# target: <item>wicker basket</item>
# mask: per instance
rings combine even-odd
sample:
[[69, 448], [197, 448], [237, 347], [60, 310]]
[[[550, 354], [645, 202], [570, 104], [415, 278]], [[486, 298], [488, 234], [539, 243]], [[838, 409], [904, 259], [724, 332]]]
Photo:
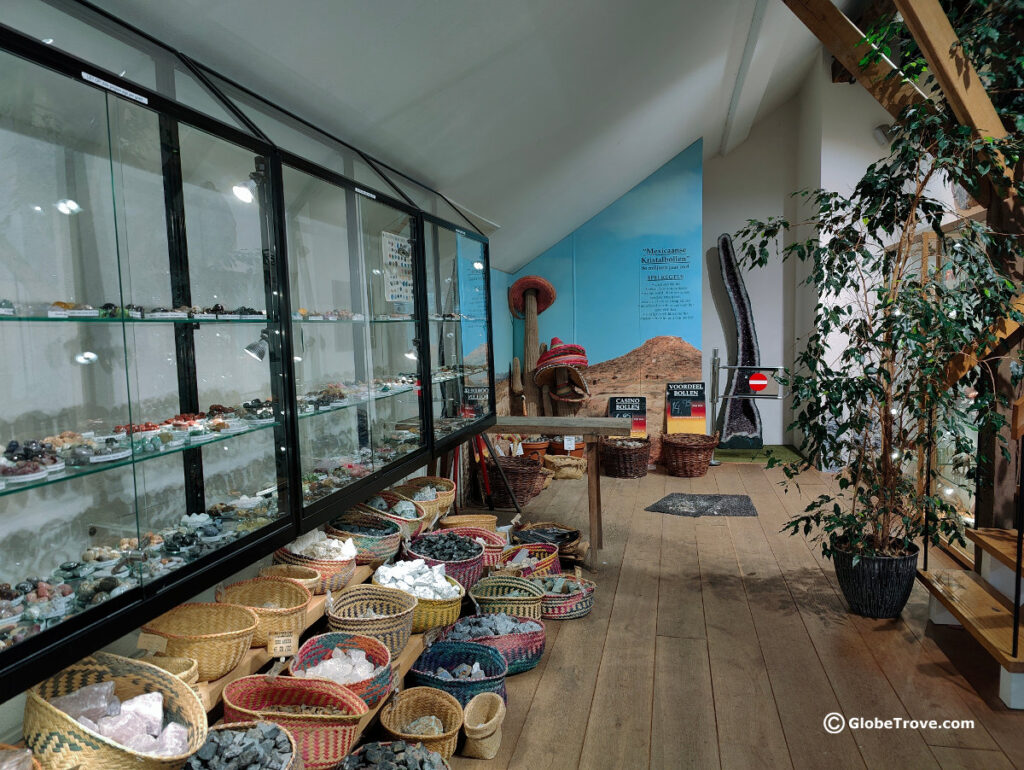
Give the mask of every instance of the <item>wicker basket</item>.
[[[550, 521], [527, 522], [517, 529], [511, 532], [511, 537], [514, 542], [520, 542], [517, 537], [518, 532], [536, 529], [556, 528], [579, 533], [578, 529], [560, 522]], [[578, 534], [576, 538], [558, 546], [559, 558], [575, 559], [581, 556], [580, 552], [580, 548], [582, 541], [582, 535]]]
[[402, 532], [402, 539], [411, 539], [419, 535], [428, 525], [431, 520], [426, 510], [421, 503], [412, 500], [392, 490], [382, 490], [375, 495], [384, 499], [391, 508], [399, 501], [405, 501], [412, 502], [417, 512], [417, 519], [407, 519], [389, 512], [381, 511], [364, 503], [356, 506], [363, 510], [385, 518], [398, 524]]
[[[250, 721], [260, 719], [271, 721], [285, 728], [292, 734], [306, 770], [326, 770], [332, 768], [346, 756], [354, 743], [358, 723], [368, 710], [363, 700], [345, 687], [327, 680], [255, 675], [237, 679], [226, 686], [223, 693], [224, 718], [226, 722]], [[275, 706], [290, 706], [294, 705], [320, 706], [336, 708], [341, 713], [325, 715], [321, 714], [283, 713], [270, 710]]]
[[567, 582], [579, 584], [580, 590], [567, 594], [544, 594], [542, 601], [542, 617], [546, 619], [563, 620], [580, 618], [590, 613], [593, 607], [596, 583], [582, 578], [567, 578]]
[[460, 561], [442, 561], [430, 558], [417, 552], [417, 547], [429, 534], [411, 542], [404, 550], [404, 558], [411, 559], [423, 559], [428, 566], [444, 565], [446, 576], [454, 578], [467, 590], [479, 580], [483, 573], [484, 548], [480, 546], [480, 551], [476, 556]]
[[[7, 750], [20, 750], [25, 748], [21, 747], [14, 746], [7, 744], [0, 743], [0, 751]], [[41, 770], [41, 766], [38, 760], [33, 756], [32, 759], [32, 764], [33, 770]]]
[[286, 578], [274, 577], [259, 577], [232, 584], [218, 590], [215, 597], [218, 602], [245, 606], [256, 614], [258, 623], [251, 642], [251, 647], [266, 647], [271, 635], [279, 633], [293, 633], [297, 639], [305, 629], [306, 609], [313, 596], [307, 589]]
[[[470, 642], [441, 641], [434, 644], [424, 651], [410, 669], [407, 679], [410, 686], [423, 686], [436, 688], [452, 694], [463, 706], [473, 697], [482, 692], [495, 692], [507, 701], [505, 682], [507, 665], [501, 654], [492, 647]], [[478, 661], [485, 674], [485, 678], [477, 680], [448, 680], [437, 677], [434, 672], [440, 667], [450, 670], [463, 663], [471, 665]]]
[[[402, 529], [395, 521], [377, 513], [370, 513], [368, 507], [351, 509], [337, 518], [324, 528], [327, 536], [340, 540], [352, 539], [357, 549], [356, 563], [360, 565], [382, 563], [394, 557], [400, 547], [402, 540]], [[374, 525], [387, 525], [389, 529], [387, 534], [376, 536], [352, 532], [347, 528], [353, 525], [359, 526]]]
[[471, 700], [464, 708], [464, 728], [466, 739], [462, 752], [464, 756], [482, 759], [493, 759], [499, 750], [502, 736], [501, 728], [506, 714], [506, 707], [504, 701], [493, 693], [482, 693]]
[[661, 441], [661, 459], [670, 475], [690, 478], [706, 476], [715, 449], [720, 441], [718, 432], [710, 436], [695, 434], [663, 434]]
[[[108, 770], [179, 770], [189, 756], [202, 746], [207, 736], [207, 719], [205, 710], [196, 692], [173, 674], [143, 661], [97, 651], [37, 685], [26, 693], [23, 732], [26, 745], [46, 770], [69, 770], [80, 767]], [[177, 756], [157, 756], [140, 753], [125, 747], [85, 727], [49, 702], [53, 698], [69, 694], [83, 687], [114, 679], [116, 695], [123, 700], [155, 690], [164, 694], [163, 706], [165, 718], [182, 724], [188, 731], [188, 753]]]
[[291, 749], [291, 760], [281, 770], [302, 770], [300, 764], [300, 754], [294, 737], [288, 729], [272, 720], [260, 720], [258, 721], [251, 721], [227, 723], [218, 724], [210, 728], [210, 732], [225, 730], [246, 731], [258, 726], [260, 723], [271, 724], [281, 730], [288, 738]]
[[[455, 482], [447, 478], [434, 476], [425, 476], [406, 479], [401, 486], [405, 488], [411, 488], [413, 492], [428, 486], [433, 486], [437, 492], [437, 497], [435, 502], [438, 514], [442, 517], [449, 512], [456, 496], [457, 488]], [[396, 486], [395, 490], [404, 495], [407, 494], [401, 489]], [[410, 493], [407, 497], [412, 498]]]
[[[647, 475], [651, 449], [650, 439], [645, 438], [603, 439], [600, 448], [601, 459], [605, 475], [614, 478], [640, 478]], [[639, 443], [639, 447], [632, 447], [624, 446], [622, 442]]]
[[502, 480], [495, 463], [502, 469], [516, 501], [522, 506], [539, 493], [543, 485], [544, 476], [541, 472], [542, 465], [539, 461], [523, 457], [512, 457], [502, 456], [487, 461], [487, 469], [492, 488], [492, 499], [495, 507], [508, 508], [514, 507], [512, 499]]
[[[384, 643], [394, 659], [402, 652], [409, 640], [417, 598], [399, 590], [375, 585], [361, 584], [332, 595], [333, 606], [329, 603], [327, 613], [329, 630], [374, 637]], [[361, 615], [368, 611], [383, 616], [370, 618]]]
[[340, 560], [319, 560], [293, 553], [283, 547], [274, 552], [273, 560], [275, 564], [286, 564], [309, 567], [317, 571], [321, 577], [321, 584], [320, 589], [317, 593], [340, 590], [346, 587], [354, 574], [356, 565], [356, 559]]
[[[459, 701], [448, 692], [433, 687], [410, 687], [399, 693], [383, 707], [380, 713], [380, 722], [385, 731], [394, 738], [411, 744], [422, 743], [424, 747], [439, 754], [447, 760], [454, 754], [463, 720], [463, 708]], [[436, 716], [444, 726], [441, 735], [421, 735], [402, 732], [410, 722], [425, 716]]]
[[143, 661], [156, 666], [178, 677], [187, 684], [191, 686], [198, 683], [198, 664], [195, 659], [183, 657], [175, 657], [158, 655], [153, 657], [143, 658]]
[[391, 653], [381, 641], [373, 637], [337, 632], [332, 632], [311, 637], [304, 643], [289, 665], [289, 671], [294, 677], [297, 671], [304, 671], [333, 654], [334, 649], [339, 648], [345, 650], [359, 649], [366, 653], [367, 658], [379, 671], [372, 677], [345, 686], [363, 700], [369, 708], [373, 708], [390, 693], [392, 684]]
[[[446, 575], [446, 580], [452, 585], [458, 588], [459, 594], [456, 598], [432, 600], [416, 597], [417, 603], [413, 614], [412, 633], [422, 633], [433, 628], [449, 625], [457, 620], [461, 612], [461, 606], [466, 593], [465, 588], [452, 577]], [[380, 585], [375, 573], [372, 579], [374, 585]]]
[[[503, 552], [500, 558], [499, 566], [503, 570], [509, 570], [513, 571], [522, 577], [538, 577], [546, 575], [562, 573], [558, 555], [558, 547], [554, 545], [534, 543], [515, 546]], [[511, 562], [517, 554], [525, 550], [532, 557], [540, 560], [535, 564], [521, 569]]]
[[[541, 659], [545, 648], [545, 629], [543, 623], [536, 618], [514, 617], [519, 622], [530, 621], [538, 623], [541, 627], [538, 631], [479, 637], [472, 639], [473, 643], [482, 644], [498, 650], [505, 660], [508, 668], [506, 675], [510, 676], [527, 671], [537, 666]], [[453, 625], [443, 630], [439, 638], [444, 641], [452, 633]]]
[[497, 528], [497, 516], [489, 514], [459, 514], [455, 515], [449, 515], [444, 517], [438, 521], [438, 529], [448, 529], [458, 527], [472, 527], [491, 531], [495, 532]]
[[463, 527], [452, 527], [445, 531], [455, 532], [475, 540], [481, 540], [485, 541], [483, 563], [484, 567], [495, 566], [499, 564], [501, 555], [508, 546], [506, 538], [495, 531], [467, 526]]
[[[470, 592], [470, 596], [482, 614], [503, 612], [513, 616], [539, 620], [541, 616], [541, 602], [544, 592], [532, 582], [524, 578], [501, 575], [493, 575], [479, 581]], [[527, 596], [508, 596], [513, 592], [524, 592]]]
[[274, 564], [260, 569], [259, 575], [265, 577], [284, 577], [298, 583], [314, 594], [324, 593], [322, 580], [319, 572], [310, 567], [288, 564]]
[[248, 608], [239, 605], [219, 603], [191, 603], [178, 606], [141, 627], [141, 631], [166, 638], [165, 654], [172, 657], [189, 657], [197, 660], [199, 681], [211, 681], [220, 678], [236, 667], [249, 647], [259, 622], [256, 614]]
[[[372, 747], [379, 747], [390, 746], [392, 742], [390, 741], [379, 741], [361, 745], [356, 749], [351, 752], [351, 756], [355, 757], [359, 757], [368, 749]], [[438, 754], [435, 762], [440, 761], [445, 770], [451, 770], [451, 767], [447, 760], [446, 760]], [[343, 769], [343, 764], [338, 766]]]
[[556, 455], [552, 456], [546, 456], [543, 461], [545, 469], [550, 470], [553, 474], [553, 479], [581, 479], [586, 472], [587, 464], [584, 458], [562, 455]]

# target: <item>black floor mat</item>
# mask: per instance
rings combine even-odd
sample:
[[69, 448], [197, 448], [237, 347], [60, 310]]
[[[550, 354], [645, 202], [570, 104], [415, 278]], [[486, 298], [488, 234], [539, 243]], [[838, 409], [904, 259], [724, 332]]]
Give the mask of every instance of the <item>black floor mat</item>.
[[665, 497], [644, 510], [672, 515], [693, 517], [708, 516], [758, 516], [757, 511], [748, 495], [699, 494], [673, 493]]

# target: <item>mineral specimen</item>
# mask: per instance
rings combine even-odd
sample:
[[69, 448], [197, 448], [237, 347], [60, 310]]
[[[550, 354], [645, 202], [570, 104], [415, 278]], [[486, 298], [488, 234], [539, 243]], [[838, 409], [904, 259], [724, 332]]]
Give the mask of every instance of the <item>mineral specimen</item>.
[[356, 754], [349, 755], [342, 763], [337, 766], [336, 770], [374, 770], [385, 767], [389, 770], [444, 770], [446, 764], [441, 755], [427, 749], [421, 744], [410, 745], [401, 740], [390, 743], [370, 743], [360, 748]]
[[424, 536], [413, 543], [412, 550], [419, 556], [424, 556], [437, 561], [463, 561], [483, 554], [483, 547], [477, 542], [468, 537], [456, 533], [446, 532], [440, 532]]
[[458, 586], [454, 586], [446, 579], [444, 565], [427, 566], [423, 558], [409, 561], [401, 561], [391, 565], [383, 565], [376, 570], [375, 579], [382, 586], [396, 588], [423, 599], [434, 600], [453, 599], [459, 596], [461, 592]]
[[210, 731], [206, 742], [185, 764], [185, 770], [223, 770], [232, 766], [240, 770], [280, 770], [290, 765], [292, 758], [291, 743], [286, 733], [277, 725], [267, 722], [260, 722], [248, 729], [226, 729]]
[[326, 657], [318, 663], [303, 670], [295, 669], [294, 675], [300, 677], [328, 679], [343, 685], [364, 681], [376, 675], [380, 670], [367, 657], [365, 652], [360, 649], [344, 650], [336, 647], [330, 657]]
[[542, 626], [537, 622], [530, 620], [522, 620], [504, 613], [493, 613], [466, 617], [459, 620], [453, 627], [446, 637], [447, 641], [468, 641], [482, 637], [497, 636], [520, 633], [529, 633], [541, 630]]

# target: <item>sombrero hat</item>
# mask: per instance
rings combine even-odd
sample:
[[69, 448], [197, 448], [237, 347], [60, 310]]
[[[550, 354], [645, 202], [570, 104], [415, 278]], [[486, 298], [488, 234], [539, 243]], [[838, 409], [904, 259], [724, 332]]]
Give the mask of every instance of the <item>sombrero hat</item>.
[[[559, 396], [558, 400], [573, 400], [578, 396], [579, 401], [589, 396], [589, 388], [583, 374], [573, 366], [558, 362], [552, 362], [537, 368], [534, 375], [534, 381], [538, 387], [550, 386], [552, 397]], [[567, 372], [567, 383], [556, 389], [555, 383], [557, 371], [561, 369]]]
[[509, 309], [515, 318], [524, 318], [525, 312], [525, 292], [532, 289], [537, 291], [537, 311], [538, 315], [548, 308], [556, 300], [556, 292], [552, 284], [539, 276], [526, 276], [519, 279], [509, 288], [508, 295]]
[[551, 364], [576, 367], [585, 367], [589, 366], [585, 349], [580, 345], [564, 343], [560, 338], [553, 336], [549, 349], [538, 358], [537, 364], [538, 368]]

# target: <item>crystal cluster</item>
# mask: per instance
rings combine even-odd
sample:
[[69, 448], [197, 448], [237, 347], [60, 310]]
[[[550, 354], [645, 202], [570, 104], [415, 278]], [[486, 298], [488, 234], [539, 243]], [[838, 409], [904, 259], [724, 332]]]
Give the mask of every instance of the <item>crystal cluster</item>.
[[505, 613], [494, 613], [467, 617], [459, 620], [446, 637], [446, 641], [468, 641], [483, 637], [522, 633], [529, 633], [541, 630], [542, 626], [538, 623], [531, 620], [522, 621]]
[[401, 561], [391, 565], [383, 565], [376, 570], [375, 579], [380, 585], [398, 589], [422, 599], [435, 600], [452, 599], [460, 596], [460, 589], [447, 581], [444, 565], [427, 566], [423, 558], [409, 561]]
[[293, 553], [320, 560], [339, 561], [354, 559], [357, 553], [357, 549], [351, 539], [340, 541], [329, 537], [321, 530], [316, 530], [299, 537], [286, 548]]
[[440, 532], [424, 536], [415, 542], [412, 547], [415, 553], [439, 561], [463, 561], [483, 554], [483, 547], [477, 542], [470, 538], [457, 533], [445, 532]]
[[444, 770], [447, 766], [441, 755], [427, 749], [421, 744], [410, 745], [403, 741], [395, 741], [388, 744], [380, 743], [370, 743], [362, 747], [357, 754], [346, 757], [336, 770], [374, 770], [384, 768], [391, 770]]
[[400, 500], [396, 502], [394, 506], [389, 506], [388, 502], [382, 497], [378, 495], [369, 499], [365, 504], [370, 507], [385, 513], [390, 513], [406, 519], [415, 519], [418, 517], [416, 508], [414, 504], [407, 500]]
[[0, 749], [0, 770], [33, 770], [34, 766], [33, 763], [32, 752], [27, 749]]
[[187, 728], [176, 722], [164, 723], [163, 694], [158, 692], [144, 693], [123, 702], [115, 695], [115, 682], [111, 680], [81, 688], [67, 695], [54, 698], [49, 703], [89, 729], [115, 742], [140, 753], [161, 756], [178, 756], [189, 753]]
[[413, 498], [414, 501], [432, 501], [437, 499], [437, 491], [435, 487], [431, 485], [427, 485], [420, 488], [414, 493]]
[[293, 674], [298, 677], [328, 679], [342, 685], [346, 685], [364, 681], [376, 675], [380, 669], [369, 660], [363, 650], [359, 649], [344, 650], [336, 647], [330, 657], [326, 657], [318, 663], [304, 670], [296, 669]]
[[185, 770], [228, 770], [232, 768], [239, 770], [282, 770], [291, 764], [292, 754], [291, 743], [286, 733], [277, 725], [267, 722], [261, 722], [248, 729], [227, 729], [210, 731], [206, 742], [186, 763]]
[[475, 660], [471, 666], [467, 663], [463, 663], [450, 670], [443, 667], [438, 667], [433, 673], [438, 678], [447, 681], [467, 680], [476, 681], [485, 679], [487, 675], [482, 669], [478, 662]]

